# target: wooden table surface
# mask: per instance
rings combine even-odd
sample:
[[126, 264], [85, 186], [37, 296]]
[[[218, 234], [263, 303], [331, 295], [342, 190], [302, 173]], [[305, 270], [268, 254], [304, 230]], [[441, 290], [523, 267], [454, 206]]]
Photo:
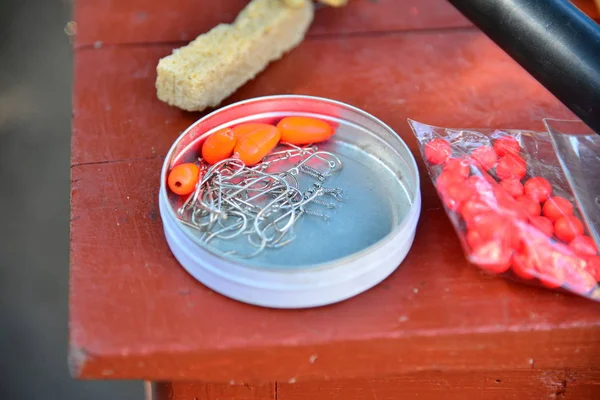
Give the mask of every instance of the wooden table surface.
[[[573, 381], [598, 394], [597, 375], [588, 375], [600, 366], [600, 305], [587, 300], [485, 276], [465, 261], [459, 242], [430, 182], [406, 118], [441, 126], [543, 129], [543, 117], [570, 118], [574, 115], [444, 0], [351, 0], [347, 8], [319, 10], [306, 41], [230, 97], [224, 104], [256, 96], [290, 93], [328, 97], [358, 106], [387, 122], [410, 146], [422, 172], [423, 209], [414, 246], [400, 268], [376, 288], [342, 303], [318, 309], [287, 311], [258, 308], [227, 299], [198, 283], [179, 266], [166, 245], [157, 203], [161, 163], [171, 144], [187, 126], [204, 114], [183, 112], [156, 100], [154, 84], [158, 60], [218, 23], [231, 21], [247, 0], [212, 1], [82, 0], [76, 2], [75, 74], [73, 103], [70, 322], [70, 362], [75, 377], [109, 379], [187, 380], [256, 383], [254, 398], [273, 398], [273, 390], [290, 399], [311, 396], [311, 388], [291, 385], [314, 379], [384, 378], [401, 374], [444, 373], [468, 379], [469, 371], [492, 371], [526, 381], [530, 370], [553, 383]], [[344, 392], [333, 385], [330, 398], [345, 398]], [[275, 381], [290, 384], [273, 389]]]

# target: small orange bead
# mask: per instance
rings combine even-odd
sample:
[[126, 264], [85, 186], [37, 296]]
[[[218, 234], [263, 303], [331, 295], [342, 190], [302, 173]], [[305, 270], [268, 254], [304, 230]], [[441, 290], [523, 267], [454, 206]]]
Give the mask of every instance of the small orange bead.
[[243, 123], [234, 127], [233, 132], [236, 139], [239, 140], [247, 134], [259, 129], [270, 129], [269, 127], [274, 126], [264, 123], [249, 122], [247, 123]]
[[237, 143], [234, 150], [234, 156], [236, 156], [248, 166], [252, 166], [257, 164], [270, 152], [278, 145], [281, 136], [279, 129], [271, 125], [265, 125], [263, 128], [252, 131], [241, 138]]
[[171, 191], [179, 195], [187, 195], [194, 192], [196, 185], [200, 179], [199, 174], [199, 167], [193, 163], [183, 163], [175, 167], [169, 172], [168, 179], [168, 185]]
[[207, 138], [202, 147], [202, 158], [208, 163], [212, 165], [227, 158], [231, 157], [232, 153], [237, 141], [235, 137], [234, 132], [231, 128], [225, 128], [212, 134]]
[[333, 127], [326, 122], [314, 118], [298, 116], [290, 116], [282, 119], [277, 125], [281, 132], [281, 141], [296, 145], [302, 145], [322, 142], [329, 139], [334, 133]]

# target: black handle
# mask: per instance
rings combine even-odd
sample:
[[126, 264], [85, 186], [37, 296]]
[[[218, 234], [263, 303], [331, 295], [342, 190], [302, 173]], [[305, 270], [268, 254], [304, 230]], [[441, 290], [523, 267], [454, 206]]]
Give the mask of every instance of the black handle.
[[600, 135], [600, 26], [573, 5], [568, 0], [447, 0], [501, 48], [516, 61], [594, 131]]

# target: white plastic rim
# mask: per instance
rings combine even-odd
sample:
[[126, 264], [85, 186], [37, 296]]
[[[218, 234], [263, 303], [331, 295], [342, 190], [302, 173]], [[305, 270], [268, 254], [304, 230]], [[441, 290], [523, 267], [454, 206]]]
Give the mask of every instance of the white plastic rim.
[[[391, 274], [403, 261], [412, 245], [421, 208], [421, 199], [419, 194], [402, 227], [377, 244], [378, 249], [363, 256], [352, 257], [347, 263], [302, 270], [287, 270], [277, 271], [246, 267], [229, 261], [208, 252], [200, 251], [198, 246], [178, 227], [176, 221], [169, 219], [163, 220], [166, 239], [171, 250], [178, 261], [193, 277], [218, 293], [245, 303], [272, 308], [302, 308], [322, 306], [342, 301], [355, 296], [375, 286]], [[161, 195], [160, 202], [160, 211], [169, 206]]]
[[[176, 141], [164, 163], [161, 178], [161, 187], [159, 195], [159, 209], [167, 242], [174, 256], [185, 270], [197, 280], [213, 290], [227, 297], [249, 304], [273, 308], [305, 308], [323, 306], [339, 302], [355, 296], [375, 286], [389, 276], [404, 260], [413, 243], [417, 225], [421, 210], [421, 197], [418, 171], [411, 205], [403, 220], [385, 237], [370, 247], [342, 259], [307, 268], [291, 269], [262, 269], [236, 262], [200, 246], [185, 233], [176, 218], [169, 202], [164, 178]], [[271, 96], [271, 98], [287, 97], [292, 98], [313, 99], [349, 108], [360, 112], [376, 121], [384, 128], [393, 132], [387, 125], [363, 111], [336, 101], [305, 96]], [[209, 114], [190, 126], [181, 136], [185, 136], [188, 130], [213, 114]], [[412, 154], [408, 151], [412, 168], [417, 171], [416, 162]], [[260, 101], [267, 98], [257, 98], [245, 102]]]

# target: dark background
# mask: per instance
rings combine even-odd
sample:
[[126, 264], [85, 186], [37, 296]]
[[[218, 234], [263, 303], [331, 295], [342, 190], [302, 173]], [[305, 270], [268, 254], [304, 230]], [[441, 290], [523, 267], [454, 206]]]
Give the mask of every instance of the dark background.
[[67, 364], [69, 235], [69, 177], [72, 71], [72, 51], [65, 27], [72, 17], [72, 0], [0, 0], [0, 400], [49, 400], [144, 399], [142, 382], [78, 381], [71, 378]]

